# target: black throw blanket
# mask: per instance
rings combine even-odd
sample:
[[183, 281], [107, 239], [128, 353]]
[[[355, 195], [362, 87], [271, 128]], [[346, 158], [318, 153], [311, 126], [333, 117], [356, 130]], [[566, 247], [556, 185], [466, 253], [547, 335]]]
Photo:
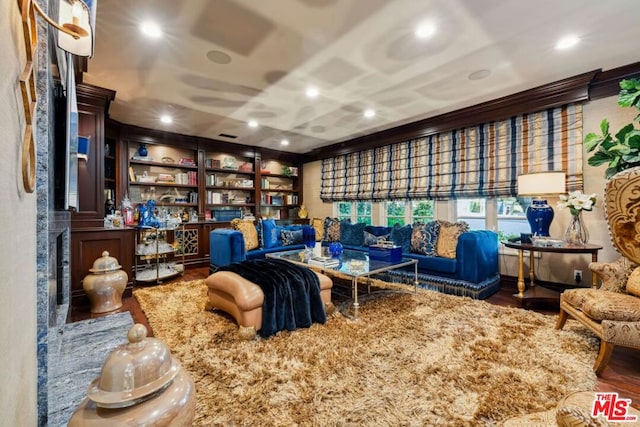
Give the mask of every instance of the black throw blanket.
[[262, 327], [259, 334], [265, 339], [281, 330], [292, 330], [301, 327], [309, 328], [313, 322], [325, 324], [326, 316], [323, 303], [320, 294], [320, 286], [318, 276], [309, 269], [283, 260], [275, 259], [257, 259], [244, 261], [220, 267], [216, 271], [228, 271], [233, 272], [260, 286], [264, 294]]

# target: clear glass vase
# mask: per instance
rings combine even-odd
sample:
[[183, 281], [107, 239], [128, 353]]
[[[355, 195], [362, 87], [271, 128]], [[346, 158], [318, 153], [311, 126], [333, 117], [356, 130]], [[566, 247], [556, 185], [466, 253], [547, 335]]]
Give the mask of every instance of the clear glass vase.
[[565, 241], [570, 244], [581, 245], [588, 243], [589, 238], [589, 234], [583, 222], [582, 215], [582, 210], [576, 215], [572, 215], [570, 223], [565, 233]]

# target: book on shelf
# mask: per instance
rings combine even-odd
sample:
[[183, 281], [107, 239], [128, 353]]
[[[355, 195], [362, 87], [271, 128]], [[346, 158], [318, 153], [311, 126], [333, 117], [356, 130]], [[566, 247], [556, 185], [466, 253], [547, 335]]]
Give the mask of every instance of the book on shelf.
[[206, 168], [211, 168], [218, 167], [220, 166], [214, 166], [214, 159], [210, 158], [206, 159], [205, 160], [205, 164]]
[[166, 183], [174, 182], [174, 176], [170, 174], [163, 173], [159, 173], [157, 177], [157, 182], [161, 182]]
[[187, 166], [196, 166], [196, 164], [195, 160], [191, 158], [187, 158], [183, 157], [180, 161], [180, 165]]

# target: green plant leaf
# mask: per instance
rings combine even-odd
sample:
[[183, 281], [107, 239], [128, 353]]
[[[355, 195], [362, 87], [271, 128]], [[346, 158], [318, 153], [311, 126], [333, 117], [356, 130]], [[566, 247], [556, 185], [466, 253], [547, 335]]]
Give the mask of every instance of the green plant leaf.
[[614, 154], [614, 156], [620, 156], [625, 154], [629, 154], [631, 152], [631, 148], [627, 145], [623, 143], [617, 143], [608, 149], [609, 152]]
[[618, 98], [618, 105], [625, 107], [630, 107], [635, 106], [636, 108], [640, 108], [640, 80], [636, 79], [626, 79], [619, 82], [619, 84], [622, 90], [621, 91]]
[[608, 134], [609, 132], [609, 122], [606, 118], [604, 119], [603, 119], [600, 125], [601, 131], [603, 136]]
[[619, 85], [621, 89], [626, 90], [634, 90], [632, 89], [640, 90], [640, 80], [635, 78], [631, 78], [633, 79], [624, 79], [619, 82]]
[[629, 164], [637, 163], [640, 162], [640, 153], [636, 152], [635, 152], [628, 155], [625, 155], [622, 157], [623, 161]]
[[605, 178], [608, 179], [609, 179], [618, 172], [617, 168], [607, 168], [605, 171]]
[[587, 152], [591, 152], [592, 151], [603, 141], [603, 137], [592, 132], [593, 133], [588, 133], [585, 137], [584, 141], [584, 145]]
[[603, 151], [598, 151], [592, 156], [588, 159], [588, 164], [595, 167], [608, 163], [612, 160], [612, 157], [606, 153], [602, 152]]
[[626, 144], [633, 149], [636, 150], [640, 149], [640, 130], [634, 129], [634, 130], [626, 134], [624, 143]]
[[640, 100], [640, 93], [636, 92], [623, 93], [624, 92], [619, 95], [618, 101], [618, 105], [625, 107], [630, 107], [635, 106], [637, 107]]
[[628, 124], [622, 128], [616, 133], [615, 137], [619, 142], [625, 141], [626, 135], [633, 131], [634, 127], [632, 123]]

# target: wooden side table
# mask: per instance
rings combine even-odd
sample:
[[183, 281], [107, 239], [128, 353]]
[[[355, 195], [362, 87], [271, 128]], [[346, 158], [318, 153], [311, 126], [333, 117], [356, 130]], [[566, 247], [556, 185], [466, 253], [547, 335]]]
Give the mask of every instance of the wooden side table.
[[[520, 300], [520, 306], [523, 306], [525, 301], [557, 301], [559, 297], [559, 293], [555, 291], [536, 285], [535, 280], [535, 252], [544, 252], [568, 254], [591, 254], [593, 263], [597, 261], [598, 251], [602, 249], [602, 246], [593, 244], [577, 245], [566, 244], [560, 247], [542, 246], [534, 245], [530, 243], [512, 242], [503, 242], [504, 247], [518, 249], [518, 279], [517, 283], [518, 291], [514, 296]], [[528, 251], [530, 256], [529, 270], [530, 288], [526, 289], [524, 278], [524, 251]], [[592, 287], [597, 286], [597, 277], [592, 274]]]

